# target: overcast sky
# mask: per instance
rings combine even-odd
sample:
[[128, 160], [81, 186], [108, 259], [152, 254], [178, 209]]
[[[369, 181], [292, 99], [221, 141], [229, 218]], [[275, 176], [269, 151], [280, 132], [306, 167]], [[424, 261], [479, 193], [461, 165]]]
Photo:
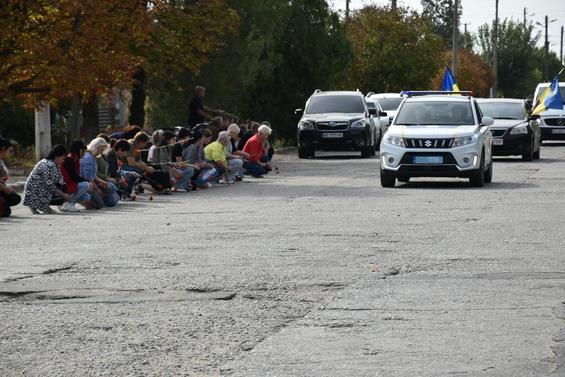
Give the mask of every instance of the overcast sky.
[[[550, 20], [556, 19], [556, 21], [549, 24], [549, 33], [550, 49], [554, 51], [559, 55], [560, 45], [560, 34], [561, 26], [565, 24], [565, 0], [499, 0], [499, 18], [504, 19], [505, 17], [523, 20], [523, 8], [527, 8], [528, 17], [534, 22], [538, 22], [543, 23], [545, 15], [549, 15]], [[463, 30], [463, 24], [466, 23], [469, 31], [475, 32], [480, 25], [492, 22], [495, 14], [495, 0], [461, 0], [463, 11], [461, 22], [461, 30]], [[360, 8], [365, 5], [375, 4], [380, 5], [390, 4], [390, 0], [351, 0], [351, 9], [355, 9]], [[422, 9], [420, 0], [397, 0], [398, 5], [406, 6], [421, 11]], [[329, 0], [335, 9], [341, 10], [345, 9], [345, 0]], [[543, 32], [543, 27], [537, 26], [538, 30]], [[540, 43], [543, 46], [543, 34]]]

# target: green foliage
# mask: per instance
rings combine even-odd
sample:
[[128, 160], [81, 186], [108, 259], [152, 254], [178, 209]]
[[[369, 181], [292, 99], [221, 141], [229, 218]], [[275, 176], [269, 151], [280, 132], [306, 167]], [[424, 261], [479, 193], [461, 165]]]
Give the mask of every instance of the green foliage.
[[[453, 16], [454, 10], [454, 0], [420, 0], [423, 8], [423, 16], [427, 17], [430, 21], [432, 23], [434, 32], [443, 38], [445, 46], [451, 48], [452, 46], [452, 42], [453, 24], [454, 20]], [[460, 45], [465, 48], [470, 49], [469, 42], [468, 44], [469, 38], [463, 34]], [[460, 1], [458, 12], [460, 20], [462, 13], [462, 6]]]
[[[523, 22], [505, 19], [499, 24], [498, 31], [497, 57], [498, 61], [498, 94], [507, 97], [523, 98], [532, 96], [537, 84], [542, 81], [544, 54], [543, 49], [536, 46], [540, 37], [539, 33], [535, 34], [533, 25], [529, 23], [525, 28]], [[493, 25], [484, 24], [479, 29], [477, 37], [483, 59], [490, 62], [493, 54]], [[549, 57], [551, 77], [559, 71], [559, 60], [555, 54], [551, 53]]]
[[389, 92], [410, 89], [429, 89], [433, 78], [441, 65], [441, 58], [444, 47], [441, 38], [433, 33], [431, 24], [428, 19], [400, 7], [395, 13], [386, 7], [368, 6], [353, 14], [348, 25], [348, 36], [353, 46], [354, 56], [342, 82], [344, 88], [358, 88], [362, 91]]

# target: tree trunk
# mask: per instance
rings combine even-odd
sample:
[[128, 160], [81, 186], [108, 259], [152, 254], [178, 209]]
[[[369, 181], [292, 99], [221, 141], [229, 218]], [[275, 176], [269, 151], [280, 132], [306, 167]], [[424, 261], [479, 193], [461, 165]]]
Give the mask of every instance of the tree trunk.
[[145, 112], [144, 108], [145, 102], [145, 97], [146, 97], [144, 88], [145, 80], [145, 72], [142, 67], [138, 67], [133, 77], [134, 82], [132, 89], [132, 99], [131, 103], [130, 110], [129, 124], [138, 126], [143, 127], [145, 123]]
[[97, 98], [96, 94], [92, 94], [88, 99], [83, 105], [82, 109], [83, 117], [83, 137], [87, 142], [95, 138], [99, 131], [98, 104]]
[[81, 96], [77, 94], [73, 98], [71, 108], [71, 119], [69, 127], [69, 131], [70, 139], [69, 141], [75, 140], [80, 138], [80, 133], [82, 125], [81, 102], [82, 101]]

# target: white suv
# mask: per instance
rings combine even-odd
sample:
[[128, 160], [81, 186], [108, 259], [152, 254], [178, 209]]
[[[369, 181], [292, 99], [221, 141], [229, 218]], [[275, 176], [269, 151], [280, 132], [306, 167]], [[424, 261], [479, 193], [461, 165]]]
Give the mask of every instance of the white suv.
[[481, 187], [492, 180], [492, 135], [488, 127], [494, 123], [492, 118], [483, 116], [474, 98], [463, 92], [458, 95], [449, 95], [444, 92], [405, 92], [406, 97], [402, 103], [394, 120], [383, 138], [381, 145], [381, 162], [380, 178], [382, 187], [394, 187], [396, 180], [407, 182], [413, 177], [452, 177], [469, 178], [472, 186]]

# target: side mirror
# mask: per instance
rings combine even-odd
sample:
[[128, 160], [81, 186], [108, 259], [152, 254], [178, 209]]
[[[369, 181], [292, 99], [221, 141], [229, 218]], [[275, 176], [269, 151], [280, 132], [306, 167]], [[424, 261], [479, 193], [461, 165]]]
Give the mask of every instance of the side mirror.
[[484, 116], [481, 121], [480, 126], [491, 126], [495, 123], [494, 122], [493, 118]]
[[388, 119], [388, 114], [385, 112], [381, 111], [377, 114], [381, 117], [387, 117]]
[[377, 109], [373, 108], [370, 108], [368, 109], [369, 115], [376, 115], [378, 114]]
[[295, 109], [295, 115], [302, 115], [304, 111], [303, 109]]
[[538, 114], [533, 114], [535, 115], [531, 115], [527, 118], [530, 120], [535, 120], [540, 119], [540, 115]]
[[381, 117], [379, 120], [381, 127], [386, 127], [390, 125], [390, 121], [388, 117], [388, 116], [384, 117]]

